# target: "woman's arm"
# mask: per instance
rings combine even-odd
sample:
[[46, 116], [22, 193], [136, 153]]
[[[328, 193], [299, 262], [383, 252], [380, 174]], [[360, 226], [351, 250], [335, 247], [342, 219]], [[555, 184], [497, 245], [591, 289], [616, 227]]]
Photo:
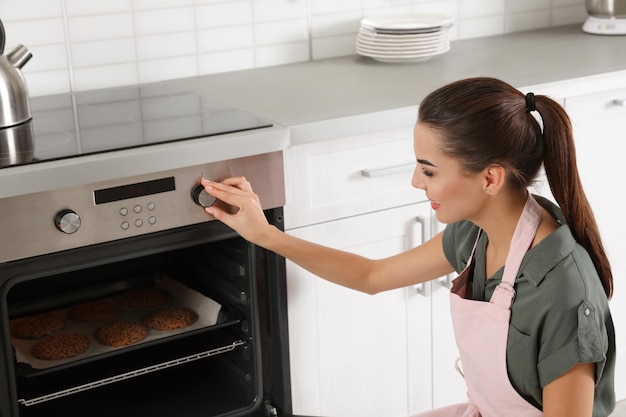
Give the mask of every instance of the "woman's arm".
[[594, 398], [595, 374], [595, 364], [591, 363], [580, 363], [573, 367], [560, 377], [546, 385], [543, 389], [543, 407], [544, 417], [591, 417], [593, 408]]
[[238, 209], [236, 213], [231, 213], [218, 206], [208, 207], [206, 211], [235, 230], [244, 238], [256, 244], [281, 255], [316, 275], [343, 286], [371, 294], [427, 281], [449, 273], [453, 271], [443, 252], [441, 233], [420, 246], [403, 253], [380, 260], [373, 260], [357, 255], [312, 243], [286, 234], [268, 223], [263, 213], [259, 199], [253, 191], [249, 183], [242, 177], [227, 179], [220, 183], [203, 180], [202, 183], [208, 193], [231, 206]]

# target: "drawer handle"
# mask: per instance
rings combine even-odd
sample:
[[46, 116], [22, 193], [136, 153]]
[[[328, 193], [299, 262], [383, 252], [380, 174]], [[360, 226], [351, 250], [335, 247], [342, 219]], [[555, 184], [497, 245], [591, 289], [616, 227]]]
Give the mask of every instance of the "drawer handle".
[[365, 169], [361, 170], [361, 176], [368, 178], [374, 178], [393, 175], [413, 171], [415, 167], [414, 162], [409, 164], [405, 164], [382, 168], [372, 169]]
[[[419, 226], [419, 242], [415, 242], [419, 245], [423, 244], [427, 238], [427, 219], [420, 216], [416, 216], [415, 220], [415, 224]], [[424, 297], [430, 297], [431, 293], [431, 286], [430, 282], [425, 282], [414, 286], [418, 294]]]
[[626, 107], [626, 99], [622, 99], [624, 98], [620, 99], [616, 99], [612, 100], [612, 104], [618, 106], [622, 107]]
[[452, 288], [452, 278], [451, 274], [448, 274], [446, 277], [442, 278], [440, 278], [438, 282], [439, 282], [440, 285], [445, 288], [450, 289]]

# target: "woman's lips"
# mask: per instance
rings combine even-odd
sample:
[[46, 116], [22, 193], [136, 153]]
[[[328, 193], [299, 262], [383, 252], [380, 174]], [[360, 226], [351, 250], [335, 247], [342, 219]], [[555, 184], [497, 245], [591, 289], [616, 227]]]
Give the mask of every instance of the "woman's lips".
[[434, 202], [436, 201], [431, 201], [431, 207], [433, 210], [437, 210], [440, 206], [440, 203]]

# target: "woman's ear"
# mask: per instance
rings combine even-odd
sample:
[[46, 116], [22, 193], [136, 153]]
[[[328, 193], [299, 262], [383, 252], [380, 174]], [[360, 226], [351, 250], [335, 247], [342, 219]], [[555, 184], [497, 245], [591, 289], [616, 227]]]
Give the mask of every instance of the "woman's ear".
[[506, 178], [506, 170], [500, 165], [496, 164], [492, 164], [484, 170], [484, 191], [489, 195], [494, 196], [501, 190], [504, 185]]

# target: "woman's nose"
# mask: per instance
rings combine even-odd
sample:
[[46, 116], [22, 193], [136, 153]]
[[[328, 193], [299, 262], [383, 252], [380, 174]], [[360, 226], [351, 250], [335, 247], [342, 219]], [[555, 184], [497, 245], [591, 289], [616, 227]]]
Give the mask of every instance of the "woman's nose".
[[425, 183], [423, 180], [423, 175], [419, 170], [417, 166], [415, 170], [412, 177], [411, 184], [414, 188], [425, 190]]

